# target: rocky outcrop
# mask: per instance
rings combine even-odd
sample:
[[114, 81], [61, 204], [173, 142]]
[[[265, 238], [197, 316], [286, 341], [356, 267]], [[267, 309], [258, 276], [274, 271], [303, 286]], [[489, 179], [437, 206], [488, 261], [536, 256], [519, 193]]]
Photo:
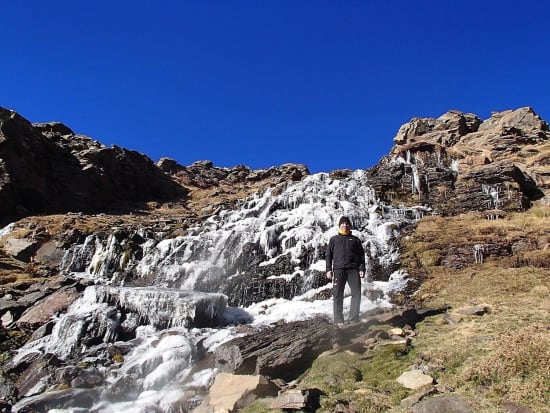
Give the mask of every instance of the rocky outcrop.
[[212, 161], [198, 161], [188, 166], [183, 166], [179, 164], [174, 160], [169, 158], [161, 158], [157, 164], [160, 169], [171, 176], [183, 185], [187, 187], [210, 188], [225, 185], [250, 185], [256, 182], [262, 181], [269, 186], [274, 186], [284, 182], [299, 181], [311, 173], [305, 165], [297, 164], [284, 164], [278, 167], [273, 167], [266, 169], [253, 170], [245, 165], [240, 165], [230, 168], [215, 167]]
[[295, 379], [306, 370], [321, 353], [334, 349], [338, 351], [348, 348], [366, 348], [369, 338], [374, 342], [382, 338], [388, 339], [391, 337], [385, 332], [371, 327], [378, 324], [387, 324], [395, 326], [414, 326], [418, 322], [431, 315], [442, 313], [444, 309], [423, 310], [409, 309], [398, 309], [377, 314], [366, 314], [359, 323], [343, 325], [340, 329], [327, 320], [321, 317], [305, 321], [299, 321], [279, 324], [263, 330], [250, 332], [244, 336], [233, 339], [219, 346], [214, 353], [215, 367], [220, 371], [238, 374], [251, 374], [262, 375], [272, 378], [279, 378], [287, 381]]
[[295, 378], [307, 368], [316, 357], [324, 351], [332, 347], [336, 333], [333, 325], [325, 319], [310, 320], [284, 324], [240, 338], [234, 339], [217, 349], [215, 355], [217, 368], [221, 371], [235, 372], [237, 374], [259, 374], [274, 378], [281, 378], [285, 380], [291, 380]]
[[115, 146], [109, 148], [87, 137], [76, 134], [67, 127], [59, 123], [33, 124], [11, 110], [0, 108], [0, 227], [23, 216], [80, 211], [94, 212], [114, 210], [129, 202], [140, 202], [175, 199], [185, 195], [185, 190], [165, 174], [145, 155]]
[[452, 110], [437, 118], [415, 118], [401, 127], [394, 139], [395, 145], [388, 156], [384, 157], [379, 164], [369, 171], [373, 184], [381, 198], [390, 202], [420, 203], [427, 204], [443, 215], [453, 215], [469, 211], [501, 210], [512, 211], [522, 210], [529, 207], [531, 203], [550, 194], [550, 134], [547, 123], [528, 107], [491, 114], [491, 118], [483, 121], [475, 115]]

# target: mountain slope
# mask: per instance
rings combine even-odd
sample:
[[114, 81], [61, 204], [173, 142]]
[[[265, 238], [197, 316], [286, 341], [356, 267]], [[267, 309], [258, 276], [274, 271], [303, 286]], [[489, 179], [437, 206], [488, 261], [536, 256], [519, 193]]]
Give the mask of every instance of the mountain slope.
[[[175, 248], [167, 263], [185, 266], [184, 258], [197, 246], [216, 255], [225, 238], [210, 238], [209, 225], [216, 232], [225, 220], [236, 229], [241, 221], [258, 222], [257, 230], [266, 231], [265, 243], [274, 254], [283, 250], [283, 242], [300, 253], [299, 258], [319, 260], [319, 251], [298, 248], [303, 234], [288, 235], [285, 220], [301, 202], [319, 203], [312, 224], [328, 231], [332, 223], [324, 207], [345, 204], [345, 190], [363, 194], [361, 204], [348, 207], [363, 222], [366, 235], [371, 217], [388, 218], [413, 211], [387, 205], [425, 205], [414, 211], [433, 211], [416, 217], [418, 226], [384, 225], [387, 234], [403, 231], [390, 247], [401, 252], [396, 263], [371, 262], [371, 284], [387, 279], [398, 266], [408, 274], [409, 287], [391, 298], [400, 306], [447, 310], [406, 327], [408, 337], [386, 343], [393, 325], [363, 325], [346, 330], [352, 343], [316, 360], [298, 382], [305, 388], [317, 387], [324, 392], [321, 411], [411, 411], [400, 404], [408, 395], [430, 400], [434, 394], [459, 396], [478, 412], [512, 411], [502, 407], [509, 402], [545, 412], [548, 395], [549, 302], [548, 281], [550, 264], [548, 186], [550, 150], [548, 126], [529, 107], [495, 114], [484, 122], [474, 115], [451, 111], [436, 119], [414, 119], [399, 129], [393, 150], [369, 171], [358, 173], [342, 170], [311, 177], [304, 165], [290, 165], [254, 171], [244, 166], [219, 169], [206, 160], [186, 167], [164, 158], [156, 165], [145, 157], [119, 148], [107, 148], [58, 124], [32, 125], [11, 111], [2, 111], [0, 143], [2, 178], [0, 197], [4, 222], [27, 215], [0, 232], [0, 275], [2, 282], [2, 298], [3, 350], [14, 349], [32, 334], [35, 341], [50, 333], [53, 321], [26, 317], [23, 324], [18, 317], [48, 296], [56, 297], [55, 315], [64, 313], [71, 302], [93, 281], [68, 279], [60, 270], [67, 252], [79, 256], [81, 268], [91, 267], [114, 281], [148, 282], [125, 277], [123, 265], [140, 260], [153, 246], [144, 241], [154, 238], [160, 254]], [[234, 243], [227, 244], [225, 250], [236, 249], [248, 258], [231, 262], [237, 275], [241, 267], [254, 270], [254, 279], [238, 284], [244, 290], [251, 285], [262, 292], [261, 299], [295, 289], [282, 276], [296, 271], [295, 257], [270, 261], [260, 243]], [[432, 375], [441, 385], [422, 394], [405, 389], [394, 380], [412, 365]], [[57, 358], [21, 363], [26, 372], [8, 371], [18, 387], [29, 389], [31, 375], [57, 367]], [[157, 192], [129, 185], [137, 175], [140, 164], [165, 191]], [[102, 177], [110, 177], [104, 202], [82, 205], [87, 196], [96, 196], [103, 184]], [[77, 176], [80, 189], [90, 188], [90, 193], [72, 193], [72, 176]], [[268, 205], [266, 223], [255, 212], [261, 203]], [[365, 293], [374, 299], [382, 292], [371, 287]], [[137, 327], [128, 317], [124, 335]], [[52, 310], [52, 303], [42, 301], [41, 313]], [[211, 286], [211, 273], [205, 272], [203, 286]], [[110, 363], [125, 358], [119, 348]], [[176, 278], [167, 266], [160, 275]], [[516, 357], [513, 350], [519, 346], [527, 350]], [[381, 249], [374, 241], [368, 240], [370, 249]], [[317, 273], [315, 287], [326, 279]], [[236, 240], [238, 234], [227, 232], [228, 240]], [[118, 181], [112, 176], [123, 173], [124, 179]], [[77, 369], [69, 374], [90, 374]], [[520, 368], [520, 379], [513, 373]]]
[[129, 209], [127, 204], [157, 200], [168, 200], [185, 197], [185, 190], [160, 171], [150, 159], [142, 154], [115, 146], [108, 148], [96, 141], [73, 132], [67, 127], [58, 123], [32, 124], [15, 112], [0, 107], [0, 225], [4, 225], [16, 219], [31, 215], [73, 212], [97, 212]]

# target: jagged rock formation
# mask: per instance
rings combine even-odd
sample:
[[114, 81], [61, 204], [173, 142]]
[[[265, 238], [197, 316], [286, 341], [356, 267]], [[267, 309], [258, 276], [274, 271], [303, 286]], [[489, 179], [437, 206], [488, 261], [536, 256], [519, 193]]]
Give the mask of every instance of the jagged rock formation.
[[169, 175], [188, 190], [189, 194], [185, 202], [185, 208], [191, 221], [199, 222], [209, 216], [222, 209], [234, 209], [245, 198], [268, 188], [273, 188], [273, 192], [277, 193], [289, 183], [299, 181], [311, 174], [306, 166], [299, 164], [284, 164], [278, 167], [273, 167], [266, 169], [253, 170], [246, 166], [240, 165], [229, 168], [216, 167], [210, 160], [198, 161], [188, 166], [183, 166], [169, 158], [161, 158], [157, 164], [160, 169]]
[[379, 195], [386, 201], [427, 204], [443, 215], [454, 215], [468, 211], [501, 210], [522, 210], [529, 207], [532, 202], [550, 194], [550, 134], [547, 123], [527, 107], [493, 114], [489, 119], [483, 121], [474, 114], [450, 111], [436, 119], [430, 118], [415, 118], [401, 127], [394, 139], [395, 145], [389, 155], [385, 156], [370, 172], [370, 178]]
[[168, 200], [183, 196], [185, 192], [183, 188], [161, 172], [147, 156], [115, 146], [108, 148], [96, 141], [75, 133], [61, 123], [32, 124], [13, 111], [0, 108], [0, 226], [24, 216], [79, 211], [94, 212], [111, 210], [129, 202], [143, 202], [153, 200]]
[[244, 165], [239, 165], [232, 168], [223, 168], [215, 167], [211, 161], [198, 161], [187, 167], [180, 165], [175, 161], [169, 158], [161, 158], [157, 164], [162, 171], [169, 174], [186, 187], [207, 188], [213, 187], [243, 185], [250, 185], [255, 182], [268, 180], [272, 186], [284, 182], [299, 181], [309, 174], [307, 167], [303, 165], [289, 164], [284, 164], [279, 167], [274, 167], [266, 169], [253, 170]]

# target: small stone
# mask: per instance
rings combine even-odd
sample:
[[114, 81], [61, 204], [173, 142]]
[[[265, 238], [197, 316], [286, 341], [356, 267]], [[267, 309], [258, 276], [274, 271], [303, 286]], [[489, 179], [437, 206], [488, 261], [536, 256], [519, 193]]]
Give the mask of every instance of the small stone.
[[502, 403], [502, 407], [507, 411], [511, 413], [533, 413], [535, 412], [531, 409], [527, 407], [519, 405], [510, 401], [505, 401]]
[[434, 397], [423, 400], [412, 407], [412, 413], [441, 413], [443, 412], [448, 413], [473, 413], [473, 411], [466, 400], [458, 396], [443, 396], [441, 397]]
[[389, 330], [390, 337], [391, 336], [404, 336], [404, 330], [400, 328], [393, 328]]
[[408, 397], [401, 400], [400, 405], [401, 407], [409, 409], [410, 408], [414, 405], [420, 401], [425, 397], [432, 394], [437, 393], [437, 391], [434, 386], [429, 388], [426, 388], [425, 390], [418, 392]]
[[431, 376], [425, 374], [420, 370], [412, 370], [405, 372], [398, 378], [397, 377], [397, 382], [403, 386], [409, 389], [416, 389], [428, 385], [432, 384], [434, 380]]
[[491, 308], [486, 304], [479, 304], [479, 305], [468, 307], [463, 307], [456, 310], [455, 313], [462, 315], [470, 316], [477, 315], [475, 316], [480, 316], [491, 312]]

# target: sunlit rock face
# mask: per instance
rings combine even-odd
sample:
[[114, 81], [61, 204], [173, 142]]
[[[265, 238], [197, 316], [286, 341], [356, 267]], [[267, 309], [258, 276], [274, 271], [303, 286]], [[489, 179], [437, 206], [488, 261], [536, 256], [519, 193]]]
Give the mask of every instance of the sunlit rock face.
[[369, 173], [371, 184], [385, 201], [391, 202], [420, 203], [431, 206], [435, 211], [443, 215], [453, 215], [469, 211], [519, 211], [530, 207], [532, 202], [550, 194], [550, 172], [548, 160], [548, 146], [550, 139], [548, 124], [529, 107], [493, 113], [489, 119], [483, 121], [475, 115], [458, 111], [450, 111], [437, 118], [414, 118], [400, 128], [394, 139], [395, 145], [389, 155], [385, 156]]

